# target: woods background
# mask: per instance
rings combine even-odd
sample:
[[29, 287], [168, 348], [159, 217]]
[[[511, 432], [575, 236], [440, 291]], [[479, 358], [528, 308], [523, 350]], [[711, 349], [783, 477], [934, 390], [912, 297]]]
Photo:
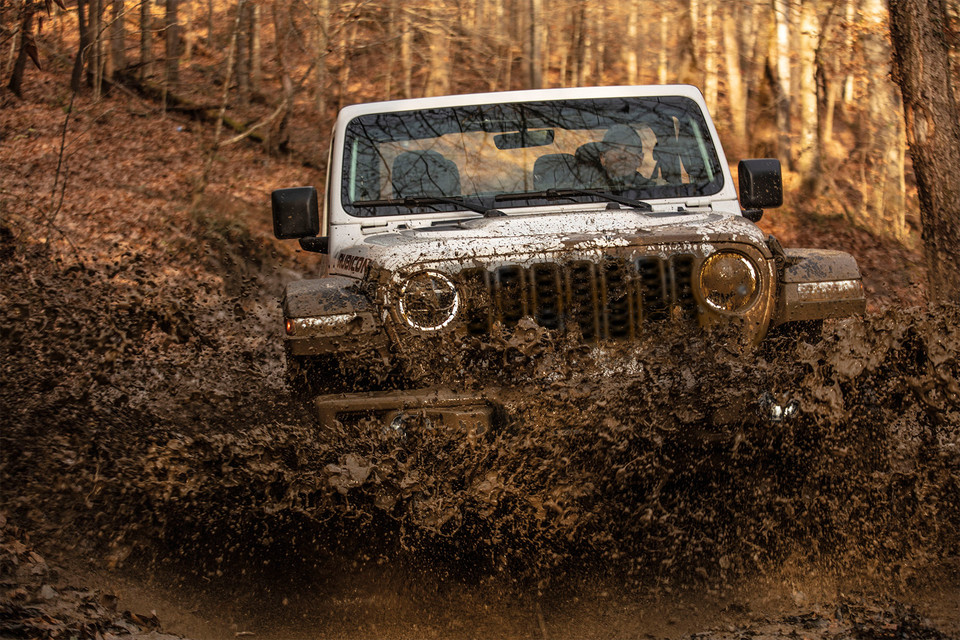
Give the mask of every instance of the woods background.
[[[787, 603], [769, 617], [734, 600], [723, 600], [723, 630], [695, 636], [742, 637], [751, 619], [799, 634], [834, 633], [840, 620], [876, 637], [960, 637], [956, 600], [960, 547], [960, 308], [916, 308], [925, 300], [960, 298], [959, 0], [617, 0], [462, 0], [164, 0], [0, 0], [0, 558], [0, 636], [123, 634], [103, 621], [133, 606], [112, 593], [127, 581], [149, 611], [172, 600], [175, 612], [214, 616], [228, 639], [253, 631], [259, 637], [410, 637], [415, 622], [422, 636], [477, 635], [530, 638], [574, 620], [571, 637], [679, 635], [677, 628], [637, 626], [666, 616], [659, 604], [676, 600], [681, 619], [742, 577], [749, 593]], [[785, 203], [758, 223], [786, 246], [847, 250], [863, 271], [869, 311], [863, 319], [826, 325], [821, 339], [772, 342], [772, 349], [715, 348], [703, 338], [655, 340], [650, 354], [625, 350], [633, 371], [515, 388], [520, 423], [477, 448], [454, 431], [412, 456], [379, 453], [378, 429], [357, 440], [317, 429], [286, 389], [280, 300], [285, 284], [321, 269], [320, 257], [274, 238], [268, 203], [273, 188], [323, 184], [328, 136], [340, 105], [445, 92], [688, 81], [704, 90], [732, 165], [744, 157], [779, 157], [784, 165]], [[517, 577], [501, 559], [549, 577], [571, 570], [657, 590], [628, 595], [542, 600], [539, 579], [516, 598]], [[760, 437], [737, 439], [723, 473], [675, 457], [660, 434], [725, 430], [728, 423]], [[772, 428], [760, 409], [765, 398], [799, 402], [798, 421]], [[340, 493], [358, 459], [379, 469], [347, 497]], [[111, 590], [99, 614], [86, 588], [97, 575]], [[450, 578], [480, 584], [484, 590], [449, 598]], [[568, 371], [584, 360], [579, 347], [552, 357]], [[915, 626], [942, 608], [943, 635]], [[497, 574], [491, 601], [477, 558]], [[863, 591], [878, 622], [863, 628]]]
[[[217, 125], [204, 132], [211, 150], [248, 138], [276, 154], [285, 154], [320, 170], [325, 165], [326, 135], [338, 108], [356, 102], [455, 93], [546, 87], [689, 82], [701, 88], [720, 131], [730, 162], [746, 157], [779, 157], [785, 169], [787, 186], [812, 214], [842, 217], [853, 225], [910, 247], [919, 241], [920, 223], [914, 176], [907, 155], [907, 133], [900, 91], [893, 79], [889, 15], [885, 0], [663, 0], [622, 0], [600, 3], [583, 0], [463, 0], [159, 0], [1, 0], [0, 17], [5, 85], [18, 96], [30, 84], [34, 65], [70, 70], [70, 88], [61, 92], [81, 92], [95, 102], [108, 91], [134, 91], [158, 103], [161, 112], [178, 111]], [[934, 0], [948, 53], [947, 70], [955, 117], [958, 92], [960, 1]], [[209, 178], [209, 162], [194, 191], [202, 192]]]

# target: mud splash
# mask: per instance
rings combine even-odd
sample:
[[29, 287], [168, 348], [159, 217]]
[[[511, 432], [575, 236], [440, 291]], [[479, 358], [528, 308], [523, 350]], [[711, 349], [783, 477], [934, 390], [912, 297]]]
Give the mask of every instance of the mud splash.
[[[308, 421], [251, 425], [239, 432], [153, 438], [136, 478], [160, 537], [196, 522], [196, 543], [231, 540], [231, 526], [253, 538], [235, 543], [241, 550], [273, 539], [295, 557], [310, 556], [310, 550], [386, 557], [407, 551], [430, 558], [467, 579], [498, 573], [539, 582], [600, 567], [625, 579], [661, 585], [700, 579], [721, 584], [800, 554], [824, 567], [871, 566], [905, 576], [958, 552], [958, 468], [957, 337], [952, 316], [890, 313], [830, 328], [818, 344], [786, 343], [758, 354], [727, 348], [706, 335], [602, 354], [556, 344], [543, 346], [559, 362], [574, 362], [539, 382], [508, 351], [500, 361], [514, 361], [514, 368], [499, 378], [506, 419], [502, 429], [481, 435], [410, 425], [402, 439], [374, 424], [349, 425], [321, 434]], [[789, 405], [797, 412], [788, 419], [775, 411]], [[356, 539], [369, 540], [369, 548], [354, 549]], [[524, 362], [542, 366], [529, 352]]]
[[800, 555], [824, 567], [865, 566], [902, 577], [960, 554], [960, 360], [958, 309], [892, 311], [829, 326], [813, 342], [781, 339], [752, 352], [721, 336], [685, 333], [646, 343], [599, 351], [531, 328], [439, 354], [474, 387], [499, 384], [504, 427], [482, 435], [438, 430], [425, 423], [398, 438], [376, 425], [362, 424], [321, 432], [285, 393], [277, 335], [278, 313], [255, 289], [264, 282], [253, 277], [234, 289], [208, 278], [160, 276], [136, 257], [78, 267], [22, 252], [3, 262], [4, 282], [14, 283], [3, 298], [3, 379], [2, 473], [18, 483], [3, 494], [10, 520], [54, 538], [65, 530], [91, 533], [82, 540], [119, 565], [130, 555], [161, 561], [177, 557], [209, 574], [254, 557], [323, 559], [346, 554], [376, 559], [415, 555], [467, 580], [498, 574], [540, 583], [601, 568], [629, 582], [661, 585], [698, 580], [718, 585]]
[[[649, 342], [598, 350], [523, 323], [515, 333], [453, 342], [426, 353], [407, 353], [408, 376], [423, 384], [451, 384], [439, 371], [451, 372], [470, 390], [497, 386], [503, 422], [489, 433], [450, 431], [412, 420], [401, 437], [378, 424], [356, 423], [321, 432], [284, 386], [276, 263], [244, 234], [205, 227], [169, 246], [80, 261], [21, 238], [0, 259], [0, 276], [5, 284], [0, 305], [0, 467], [5, 550], [12, 530], [25, 533], [42, 557], [84, 556], [105, 569], [175, 574], [182, 583], [223, 585], [242, 574], [245, 585], [311, 584], [346, 571], [432, 576], [426, 584], [466, 584], [497, 593], [556, 593], [599, 577], [632, 593], [662, 594], [699, 586], [713, 593], [795, 564], [902, 585], [960, 572], [960, 310], [887, 310], [860, 320], [834, 324], [806, 339], [776, 339], [753, 351], [727, 337], [667, 329]], [[20, 612], [45, 585], [26, 586], [10, 562], [0, 562], [5, 606]], [[105, 603], [78, 589], [75, 600], [102, 608]], [[103, 624], [132, 622], [105, 609]], [[465, 608], [484, 598], [466, 594]], [[600, 610], [584, 604], [584, 620]], [[278, 586], [270, 602], [287, 597]]]

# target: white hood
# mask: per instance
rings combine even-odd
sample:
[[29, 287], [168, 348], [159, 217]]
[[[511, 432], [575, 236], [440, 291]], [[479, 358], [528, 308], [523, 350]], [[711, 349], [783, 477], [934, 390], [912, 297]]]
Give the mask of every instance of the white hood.
[[[372, 264], [396, 273], [428, 267], [452, 272], [468, 266], [493, 266], [541, 261], [560, 253], [576, 256], [602, 254], [607, 249], [632, 246], [659, 247], [666, 253], [676, 253], [684, 246], [703, 245], [718, 241], [747, 243], [764, 248], [764, 234], [754, 225], [740, 216], [713, 212], [661, 212], [645, 213], [627, 209], [613, 210], [595, 210], [534, 215], [468, 219], [447, 224], [402, 228], [365, 237], [363, 241], [331, 256], [331, 273], [355, 277], [362, 276]], [[701, 247], [693, 253], [712, 253], [712, 249]]]

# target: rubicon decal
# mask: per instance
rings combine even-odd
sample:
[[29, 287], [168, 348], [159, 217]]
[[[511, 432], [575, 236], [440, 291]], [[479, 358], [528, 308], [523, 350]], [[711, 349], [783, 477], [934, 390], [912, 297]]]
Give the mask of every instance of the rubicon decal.
[[369, 259], [364, 257], [342, 253], [337, 256], [336, 261], [337, 268], [340, 269], [356, 273], [360, 273], [365, 272], [369, 264]]

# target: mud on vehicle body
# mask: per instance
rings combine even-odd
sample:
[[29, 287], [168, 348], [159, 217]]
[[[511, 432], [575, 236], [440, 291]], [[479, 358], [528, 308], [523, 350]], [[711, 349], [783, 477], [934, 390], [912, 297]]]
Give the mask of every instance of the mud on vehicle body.
[[[286, 349], [292, 385], [311, 397], [322, 422], [367, 415], [388, 426], [412, 412], [435, 421], [481, 428], [490, 421], [497, 390], [462, 391], [462, 372], [451, 371], [449, 388], [419, 388], [400, 357], [412, 345], [422, 348], [445, 338], [479, 336], [536, 326], [599, 345], [636, 340], [675, 322], [702, 326], [736, 323], [747, 340], [758, 344], [772, 328], [861, 313], [866, 305], [856, 260], [844, 252], [785, 248], [754, 225], [765, 209], [782, 204], [781, 168], [776, 160], [743, 160], [738, 167], [738, 190], [699, 90], [680, 85], [546, 90], [440, 97], [349, 106], [341, 111], [333, 133], [322, 213], [315, 187], [276, 190], [272, 197], [275, 235], [299, 240], [303, 249], [329, 254], [328, 275], [290, 283], [285, 293]], [[616, 175], [609, 154], [616, 150], [633, 153], [628, 177]]]

